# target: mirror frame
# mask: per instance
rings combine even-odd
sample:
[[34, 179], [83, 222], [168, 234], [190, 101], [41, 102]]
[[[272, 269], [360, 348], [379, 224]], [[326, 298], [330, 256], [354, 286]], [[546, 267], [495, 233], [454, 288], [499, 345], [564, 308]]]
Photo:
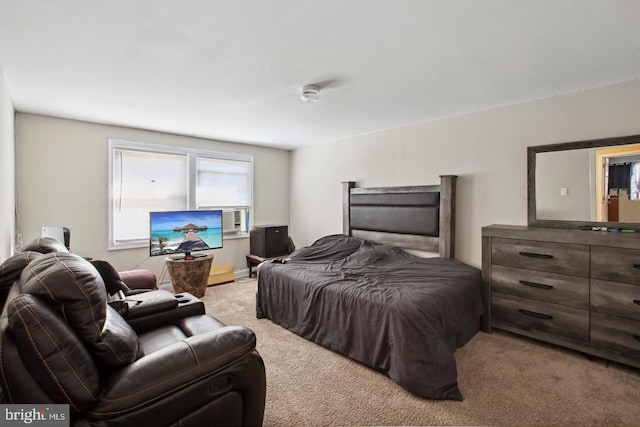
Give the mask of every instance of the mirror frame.
[[578, 149], [586, 149], [613, 146], [636, 144], [640, 144], [640, 135], [631, 135], [627, 136], [590, 140], [527, 147], [527, 190], [528, 212], [528, 226], [533, 227], [560, 228], [577, 228], [583, 226], [587, 226], [617, 228], [640, 229], [640, 223], [603, 222], [589, 221], [549, 220], [537, 219], [536, 214], [536, 154], [545, 152], [562, 151]]

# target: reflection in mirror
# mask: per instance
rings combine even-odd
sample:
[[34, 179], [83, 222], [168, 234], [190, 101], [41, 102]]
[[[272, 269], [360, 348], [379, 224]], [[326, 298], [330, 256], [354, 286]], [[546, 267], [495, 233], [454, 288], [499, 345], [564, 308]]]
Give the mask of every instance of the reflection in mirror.
[[640, 145], [631, 145], [618, 147], [597, 149], [595, 155], [595, 164], [603, 164], [602, 173], [597, 174], [600, 189], [597, 207], [597, 220], [613, 222], [640, 222], [640, 202], [638, 198], [640, 174]]
[[537, 219], [591, 221], [595, 220], [595, 209], [591, 210], [593, 198], [591, 194], [595, 191], [590, 176], [590, 150], [585, 149], [538, 153], [536, 157], [536, 215]]
[[541, 146], [528, 147], [528, 213], [529, 225], [553, 227], [571, 227], [589, 224], [628, 228], [640, 229], [640, 135]]

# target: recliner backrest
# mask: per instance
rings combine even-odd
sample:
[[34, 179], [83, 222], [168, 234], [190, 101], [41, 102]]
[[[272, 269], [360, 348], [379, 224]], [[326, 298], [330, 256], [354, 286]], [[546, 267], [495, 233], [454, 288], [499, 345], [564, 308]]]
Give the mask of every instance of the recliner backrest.
[[34, 240], [25, 246], [23, 247], [23, 251], [32, 251], [39, 252], [45, 254], [53, 252], [70, 252], [67, 248], [63, 243], [56, 239], [51, 237], [41, 237]]
[[[38, 384], [54, 402], [68, 402], [75, 411], [83, 411], [94, 406], [99, 391], [100, 379], [99, 372], [88, 351], [69, 326], [55, 310], [41, 298], [30, 294], [21, 294], [9, 301], [7, 309], [9, 326], [11, 335], [20, 354], [21, 361]], [[4, 391], [10, 395], [13, 390], [9, 389]]]
[[32, 251], [25, 251], [11, 256], [0, 265], [0, 312], [3, 309], [9, 292], [15, 281], [19, 279], [24, 268], [32, 261], [43, 256], [43, 253]]
[[54, 252], [45, 255], [29, 263], [22, 272], [20, 283], [21, 292], [38, 296], [53, 307], [63, 318], [88, 349], [98, 365], [109, 368], [126, 366], [142, 356], [142, 348], [135, 332], [121, 316], [107, 304], [107, 295], [105, 285], [98, 271], [86, 259], [70, 253]]

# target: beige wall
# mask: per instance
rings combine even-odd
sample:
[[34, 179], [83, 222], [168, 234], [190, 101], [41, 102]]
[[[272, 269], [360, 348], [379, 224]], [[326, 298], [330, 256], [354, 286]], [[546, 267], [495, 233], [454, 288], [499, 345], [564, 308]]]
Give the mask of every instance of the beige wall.
[[[407, 185], [436, 183], [440, 174], [459, 175], [456, 247], [457, 259], [477, 266], [481, 264], [480, 228], [493, 223], [526, 224], [526, 146], [640, 133], [640, 81], [626, 83], [389, 130], [321, 144], [289, 152], [277, 150], [19, 113], [20, 189], [20, 220], [23, 240], [27, 241], [39, 235], [41, 225], [67, 225], [73, 228], [72, 247], [75, 253], [111, 261], [121, 270], [140, 264], [161, 274], [162, 262], [158, 259], [146, 260], [146, 249], [107, 252], [107, 137], [153, 143], [172, 144], [251, 154], [255, 155], [255, 223], [289, 223], [291, 234], [297, 246], [307, 245], [323, 235], [341, 232], [341, 181], [354, 180], [365, 186]], [[248, 252], [248, 240], [232, 241], [216, 254], [216, 262], [232, 262], [236, 270], [244, 268], [244, 254]], [[13, 141], [4, 125], [13, 111], [4, 85], [0, 85], [0, 100], [2, 104], [2, 150]], [[0, 237], [10, 248], [11, 232], [0, 231]], [[13, 165], [2, 155], [2, 161], [7, 169]], [[3, 180], [1, 189], [6, 193], [11, 189]], [[10, 200], [12, 195], [3, 195], [1, 200]]]
[[526, 146], [609, 137], [640, 133], [640, 80], [546, 99], [378, 132], [295, 150], [291, 162], [291, 235], [298, 246], [309, 244], [322, 235], [341, 232], [341, 181], [353, 180], [364, 186], [412, 185], [437, 183], [439, 174], [455, 174], [459, 176], [457, 207], [456, 258], [476, 266], [481, 266], [481, 226], [497, 223], [523, 225], [527, 222], [526, 184]]
[[[40, 235], [42, 226], [67, 226], [72, 228], [71, 249], [76, 254], [110, 261], [120, 271], [138, 266], [152, 270], [166, 281], [170, 280], [163, 273], [163, 257], [148, 259], [148, 248], [112, 251], [107, 251], [108, 229], [108, 139], [112, 138], [133, 141], [213, 150], [254, 156], [254, 219], [256, 224], [289, 224], [289, 151], [215, 141], [127, 128], [76, 121], [37, 115], [18, 113], [20, 196], [19, 217], [23, 243], [27, 243]], [[240, 275], [246, 268], [245, 256], [249, 251], [249, 238], [224, 240], [224, 248], [214, 251], [214, 264], [231, 263]]]
[[0, 263], [14, 253], [15, 241], [15, 166], [14, 109], [4, 78], [0, 72]]

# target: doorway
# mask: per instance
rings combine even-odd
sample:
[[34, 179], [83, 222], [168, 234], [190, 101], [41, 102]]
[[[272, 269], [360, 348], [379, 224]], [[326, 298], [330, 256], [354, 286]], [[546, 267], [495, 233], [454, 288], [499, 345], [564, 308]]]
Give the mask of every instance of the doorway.
[[610, 186], [609, 166], [614, 164], [628, 162], [636, 162], [640, 163], [640, 144], [632, 145], [595, 149], [595, 169], [596, 195], [595, 200], [596, 220], [607, 222], [640, 222], [640, 201], [629, 199], [630, 188], [622, 189], [614, 188]]

